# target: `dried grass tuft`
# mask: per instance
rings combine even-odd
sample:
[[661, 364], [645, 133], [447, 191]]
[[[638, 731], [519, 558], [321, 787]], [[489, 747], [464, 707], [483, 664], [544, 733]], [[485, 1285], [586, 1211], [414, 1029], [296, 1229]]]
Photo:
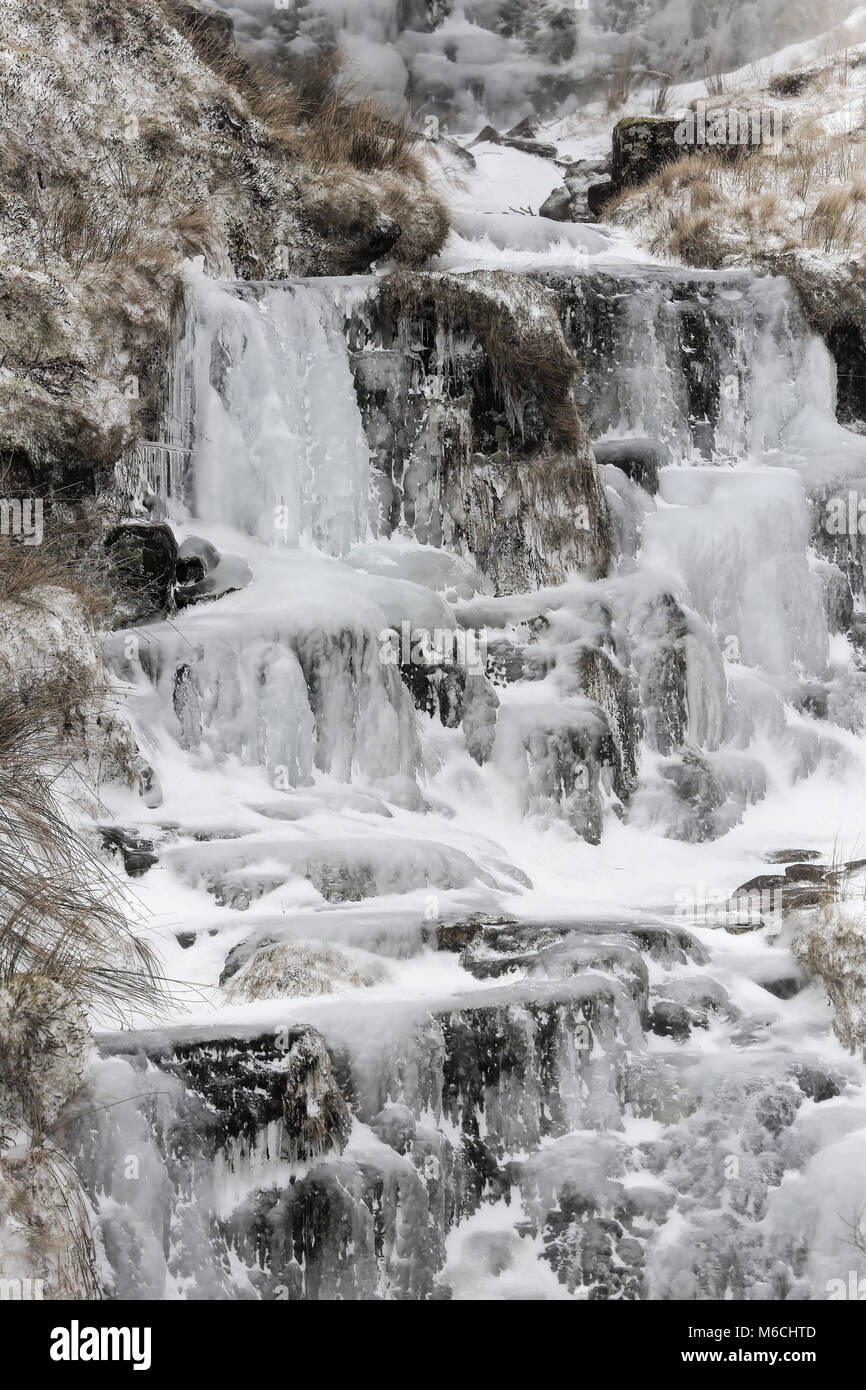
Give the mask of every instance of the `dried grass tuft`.
[[65, 761], [64, 732], [73, 692], [65, 681], [0, 692], [0, 987], [14, 992], [35, 975], [54, 981], [84, 1006], [96, 1006], [122, 1021], [130, 1009], [156, 1009], [164, 997], [158, 961], [150, 947], [132, 932], [127, 924], [124, 901], [112, 877], [67, 821], [52, 787]]

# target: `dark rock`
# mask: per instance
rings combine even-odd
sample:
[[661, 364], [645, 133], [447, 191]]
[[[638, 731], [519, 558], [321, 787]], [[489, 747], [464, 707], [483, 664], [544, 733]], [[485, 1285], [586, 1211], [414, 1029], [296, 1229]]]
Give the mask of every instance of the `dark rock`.
[[808, 981], [804, 974], [789, 974], [761, 980], [757, 983], [775, 997], [784, 1001], [792, 998], [802, 991]]
[[800, 1088], [808, 1098], [818, 1103], [835, 1098], [841, 1094], [841, 1088], [834, 1078], [824, 1071], [817, 1067], [805, 1064], [798, 1064], [794, 1069], [794, 1075]]
[[750, 902], [759, 911], [790, 911], [820, 905], [827, 901], [833, 889], [825, 882], [803, 882], [789, 876], [759, 875], [737, 888], [732, 896], [733, 902]]
[[586, 199], [588, 211], [597, 217], [601, 215], [606, 204], [614, 191], [612, 176], [608, 174], [603, 176], [589, 184], [586, 191]]
[[487, 641], [487, 674], [494, 685], [506, 685], [520, 680], [536, 681], [545, 679], [553, 663], [553, 658], [546, 655], [531, 645], [520, 645], [506, 638], [498, 638]]
[[758, 875], [735, 889], [732, 897], [749, 896], [789, 886], [789, 880], [783, 875]]
[[158, 856], [154, 851], [154, 841], [137, 836], [135, 832], [119, 827], [101, 827], [103, 846], [110, 851], [119, 852], [122, 857], [125, 871], [128, 876], [135, 878], [141, 877], [154, 865], [158, 862]]
[[503, 137], [494, 127], [488, 124], [484, 127], [470, 144], [470, 146], [480, 143], [490, 143], [501, 144]]
[[654, 1006], [650, 1017], [650, 1029], [659, 1036], [668, 1036], [678, 1038], [688, 1038], [692, 1028], [692, 1016], [685, 1005], [672, 1001], [661, 1001]]
[[[374, 264], [392, 250], [402, 235], [402, 230], [397, 220], [385, 214], [380, 214], [370, 225], [360, 225], [347, 236], [340, 251], [334, 253], [340, 257], [340, 273], [346, 275], [367, 273]], [[317, 230], [331, 230], [340, 223], [332, 208], [328, 209], [326, 203], [317, 219]]]
[[119, 601], [120, 625], [144, 620], [171, 610], [173, 603], [173, 590], [178, 549], [174, 534], [167, 524], [133, 521], [114, 526], [106, 535], [105, 544]]
[[415, 661], [401, 664], [400, 669], [401, 678], [411, 694], [416, 709], [438, 719], [446, 728], [458, 728], [463, 716], [463, 703], [466, 680], [465, 670], [455, 663], [423, 663]]
[[134, 757], [129, 766], [130, 775], [137, 780], [139, 794], [146, 806], [153, 809], [158, 807], [162, 804], [163, 796], [161, 785], [157, 773], [141, 754]]
[[819, 860], [823, 857], [819, 851], [811, 850], [798, 850], [782, 850], [769, 853], [764, 856], [767, 862], [773, 864], [787, 864]]
[[220, 561], [220, 553], [209, 541], [196, 536], [188, 536], [179, 546], [176, 566], [176, 580], [181, 585], [195, 584], [204, 579], [205, 575], [216, 568]]
[[544, 158], [555, 160], [557, 156], [557, 148], [553, 145], [529, 139], [503, 137], [501, 143], [506, 146], [526, 153]]
[[793, 886], [782, 895], [782, 904], [783, 910], [788, 911], [822, 906], [832, 898], [832, 888], [827, 884], [816, 884], [811, 886]]
[[505, 133], [506, 138], [513, 139], [535, 139], [538, 128], [538, 120], [531, 115], [527, 115], [519, 122]]
[[785, 877], [796, 883], [818, 883], [824, 881], [827, 871], [819, 865], [804, 863], [796, 863], [785, 868]]
[[208, 542], [196, 537], [187, 539], [195, 544], [183, 553], [188, 541], [183, 542], [178, 561], [178, 585], [175, 591], [175, 600], [179, 609], [197, 603], [212, 601], [244, 588], [252, 582], [253, 575], [248, 563], [239, 557], [227, 554], [223, 556]]
[[197, 934], [194, 932], [181, 932], [175, 934], [175, 939], [182, 949], [189, 949], [194, 945], [197, 939]]
[[452, 952], [461, 952], [486, 931], [492, 928], [511, 926], [516, 920], [512, 918], [481, 913], [475, 913], [468, 917], [456, 922], [437, 925], [435, 933], [437, 949]]
[[251, 1136], [273, 1120], [283, 1120], [279, 1154], [291, 1163], [345, 1147], [352, 1123], [350, 1112], [334, 1079], [325, 1041], [315, 1029], [305, 1025], [295, 1025], [244, 1043], [219, 1039], [205, 1044], [176, 1042], [170, 1055], [162, 1057], [162, 1067], [176, 1075], [202, 1097], [213, 1113], [219, 1139], [240, 1135]]
[[729, 934], [737, 936], [760, 930], [766, 925], [761, 917], [743, 917], [736, 909], [736, 904], [734, 904], [732, 912], [727, 915], [723, 924], [725, 931]]
[[660, 470], [668, 464], [669, 456], [661, 444], [648, 438], [636, 437], [626, 439], [602, 440], [592, 445], [598, 465], [609, 465], [619, 468], [632, 481], [654, 496], [658, 491]]
[[[533, 303], [516, 314], [491, 294], [494, 283], [484, 271], [460, 278], [459, 288], [420, 271], [403, 282], [387, 278], [379, 304], [379, 323], [359, 322], [354, 363], [369, 362], [357, 384], [365, 432], [376, 441], [373, 449], [374, 531], [384, 537], [403, 525], [421, 543], [469, 552], [496, 592], [526, 591], [561, 581], [574, 568], [597, 574], [606, 566], [613, 541], [606, 500], [569, 385], [567, 400], [557, 383], [572, 379], [573, 365], [554, 299], [539, 282], [524, 285]], [[424, 404], [429, 380], [444, 382], [434, 475], [421, 488], [417, 457], [429, 448], [430, 415]], [[488, 336], [495, 323], [497, 339], [509, 340], [509, 360], [516, 364], [503, 376], [501, 352]], [[564, 352], [562, 377], [548, 378], [549, 366]], [[419, 344], [420, 351], [406, 355], [407, 342]], [[404, 362], [399, 372], [391, 372], [391, 363]]]
[[188, 559], [179, 557], [177, 567], [177, 580], [180, 585], [194, 585], [204, 579], [206, 572], [205, 566], [200, 556], [192, 556]]
[[569, 191], [565, 186], [554, 189], [539, 209], [539, 216], [556, 221], [567, 222], [572, 220], [572, 199]]
[[675, 117], [623, 117], [614, 128], [611, 161], [611, 191], [616, 192], [623, 188], [645, 183], [666, 164], [682, 157], [683, 149], [674, 136], [681, 122]]
[[475, 940], [480, 934], [482, 930], [481, 924], [469, 921], [443, 925], [436, 927], [436, 943], [439, 950], [458, 953]]
[[847, 425], [856, 425], [866, 421], [866, 345], [860, 326], [848, 317], [834, 323], [826, 336], [827, 346], [837, 366], [837, 386], [836, 415], [840, 423]]
[[[614, 128], [611, 159], [611, 192], [616, 193], [625, 188], [645, 184], [664, 166], [689, 154], [706, 155], [733, 162], [751, 147], [735, 144], [722, 144], [684, 131], [684, 122], [677, 116], [623, 117]], [[714, 111], [706, 110], [706, 125], [711, 128], [714, 115], [727, 115], [722, 107]]]

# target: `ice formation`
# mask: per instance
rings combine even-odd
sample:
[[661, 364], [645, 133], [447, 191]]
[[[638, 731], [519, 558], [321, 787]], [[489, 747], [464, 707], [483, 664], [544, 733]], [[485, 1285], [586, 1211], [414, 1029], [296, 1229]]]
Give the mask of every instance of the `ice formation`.
[[[167, 392], [162, 435], [185, 465], [160, 483], [177, 534], [200, 536], [253, 572], [244, 587], [110, 637], [108, 659], [165, 797], [161, 805], [114, 792], [111, 815], [147, 840], [153, 863], [136, 885], [187, 1007], [157, 1029], [98, 1034], [99, 1060], [67, 1134], [95, 1211], [109, 1292], [130, 1298], [825, 1298], [828, 1281], [866, 1268], [844, 1224], [862, 1208], [866, 1075], [834, 1039], [819, 987], [808, 984], [773, 916], [744, 923], [707, 911], [790, 843], [828, 854], [855, 816], [863, 773], [863, 677], [856, 655], [863, 542], [823, 527], [826, 497], [866, 479], [866, 443], [835, 425], [831, 359], [807, 331], [787, 284], [766, 277], [608, 264], [539, 271], [539, 282], [582, 366], [575, 391], [599, 461], [587, 460], [573, 507], [531, 514], [532, 464], [563, 465], [531, 398], [496, 390], [479, 406], [478, 381], [491, 382], [490, 345], [411, 312], [394, 325], [379, 278], [241, 286], [192, 280]], [[485, 670], [469, 674], [412, 637], [437, 631], [484, 634]], [[609, 530], [605, 564], [580, 539], [590, 521]], [[387, 657], [406, 625], [410, 650]]]

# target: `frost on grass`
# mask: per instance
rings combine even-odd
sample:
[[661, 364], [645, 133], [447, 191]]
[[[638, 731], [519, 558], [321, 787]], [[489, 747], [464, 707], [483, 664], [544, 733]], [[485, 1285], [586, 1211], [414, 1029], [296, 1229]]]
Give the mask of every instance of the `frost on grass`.
[[734, 80], [708, 103], [705, 122], [710, 129], [716, 112], [730, 122], [730, 113], [758, 113], [767, 143], [735, 149], [683, 145], [682, 158], [661, 168], [644, 186], [623, 191], [605, 210], [605, 219], [630, 230], [652, 253], [701, 268], [724, 269], [746, 264], [788, 277], [799, 292], [811, 328], [829, 337], [831, 350], [839, 357], [832, 338], [850, 321], [859, 329], [861, 354], [866, 305], [863, 265], [866, 248], [866, 141], [863, 124], [863, 45], [830, 52], [810, 69], [777, 75], [760, 86]]
[[11, 456], [67, 484], [113, 464], [148, 412], [175, 305], [180, 264], [186, 257], [203, 256], [210, 273], [255, 278], [359, 271], [403, 237], [405, 258], [420, 261], [440, 248], [448, 229], [444, 208], [426, 186], [421, 163], [412, 158], [412, 132], [385, 126], [369, 104], [360, 115], [334, 99], [326, 75], [310, 92], [252, 68], [229, 50], [204, 43], [197, 23], [150, 0], [77, 0], [61, 6], [0, 0], [0, 107], [5, 135], [0, 160], [0, 296], [4, 325], [0, 350], [0, 435]]
[[793, 945], [795, 955], [809, 972], [822, 980], [834, 1012], [834, 1029], [841, 1042], [851, 1052], [866, 1053], [866, 910], [858, 902], [841, 900], [829, 904], [817, 914], [803, 917], [796, 928]]
[[[10, 579], [0, 609], [5, 633], [0, 704], [0, 1152], [0, 1266], [4, 1279], [41, 1280], [45, 1298], [94, 1298], [98, 1287], [88, 1206], [62, 1148], [62, 1111], [85, 1079], [91, 1043], [88, 1009], [123, 1018], [128, 1005], [153, 1006], [159, 996], [158, 969], [151, 951], [127, 928], [124, 899], [76, 829], [76, 805], [87, 786], [73, 762], [94, 778], [102, 760], [118, 769], [130, 752], [123, 731], [105, 703], [96, 639], [78, 595], [56, 584], [15, 585]], [[50, 578], [51, 558], [42, 557], [42, 578]]]

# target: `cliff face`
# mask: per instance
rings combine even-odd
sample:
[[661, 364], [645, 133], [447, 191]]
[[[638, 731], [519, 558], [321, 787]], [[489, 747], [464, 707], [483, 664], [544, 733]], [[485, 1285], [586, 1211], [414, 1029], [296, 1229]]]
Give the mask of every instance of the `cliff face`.
[[[0, 439], [8, 479], [18, 490], [91, 486], [147, 420], [153, 382], [158, 378], [184, 258], [201, 255], [210, 274], [257, 278], [362, 271], [402, 238], [406, 256], [422, 259], [437, 248], [448, 226], [443, 209], [426, 191], [418, 168], [409, 160], [395, 168], [387, 133], [361, 159], [350, 150], [346, 163], [314, 163], [288, 129], [253, 114], [255, 81], [233, 55], [226, 24], [214, 35], [191, 3], [164, 8], [154, 0], [76, 0], [59, 8], [41, 0], [26, 7], [0, 1], [0, 108], [5, 132], [0, 164]], [[230, 80], [247, 78], [246, 97]]]

